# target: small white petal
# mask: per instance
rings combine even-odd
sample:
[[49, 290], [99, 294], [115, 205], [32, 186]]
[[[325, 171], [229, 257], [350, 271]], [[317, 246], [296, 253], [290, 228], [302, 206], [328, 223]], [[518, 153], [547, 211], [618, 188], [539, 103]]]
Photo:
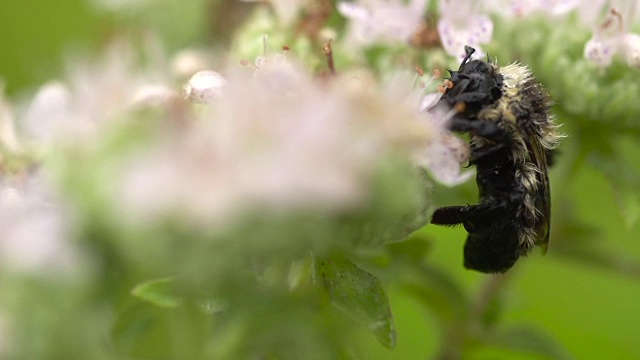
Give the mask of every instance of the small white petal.
[[451, 133], [447, 132], [442, 135], [442, 142], [444, 146], [448, 149], [450, 155], [456, 159], [459, 164], [465, 163], [469, 160], [470, 156], [470, 149], [468, 143], [463, 140], [455, 135]]
[[65, 85], [57, 81], [53, 81], [41, 86], [30, 105], [26, 117], [26, 128], [35, 137], [42, 140], [51, 140], [55, 135], [61, 131], [60, 123], [68, 121], [71, 116], [70, 109], [71, 94]]
[[264, 56], [257, 56], [254, 62], [254, 64], [256, 68], [260, 68], [264, 66], [269, 63], [270, 59], [268, 57]]
[[474, 58], [481, 58], [485, 55], [480, 46], [481, 43], [485, 43], [491, 40], [493, 33], [493, 23], [489, 18], [482, 16], [477, 16], [468, 21], [468, 27], [459, 27], [451, 21], [442, 18], [437, 24], [437, 28], [444, 48], [447, 53], [462, 60], [466, 55], [465, 46], [471, 46], [475, 48]]
[[160, 105], [167, 102], [169, 100], [177, 97], [178, 96], [174, 90], [168, 87], [161, 85], [147, 85], [139, 88], [133, 95], [132, 104], [140, 106], [151, 106]]
[[584, 50], [584, 56], [590, 61], [596, 64], [596, 65], [605, 67], [610, 65], [613, 57], [616, 51], [615, 46], [615, 42], [610, 40], [605, 40], [600, 38], [592, 37], [586, 44]]
[[494, 25], [490, 18], [483, 16], [477, 16], [472, 19], [471, 24], [472, 24], [469, 29], [475, 41], [471, 42], [475, 45], [482, 43], [487, 43], [491, 41], [493, 35], [493, 31]]
[[468, 171], [461, 174], [461, 159], [465, 158], [463, 149], [452, 149], [450, 145], [440, 141], [430, 145], [422, 152], [415, 155], [415, 161], [418, 165], [427, 169], [435, 181], [448, 186], [454, 186], [466, 181], [473, 176], [474, 171]]
[[456, 173], [456, 170], [445, 173], [439, 174], [440, 177], [436, 179], [444, 185], [451, 187], [456, 186], [468, 181], [475, 175], [475, 171], [473, 170], [466, 171], [461, 173], [458, 169]]
[[463, 58], [465, 53], [464, 48], [466, 41], [462, 40], [463, 36], [460, 31], [457, 30], [452, 22], [441, 18], [437, 25], [438, 32], [444, 48], [447, 53], [454, 56], [458, 57], [462, 56]]
[[442, 93], [438, 92], [427, 94], [423, 97], [419, 109], [419, 111], [426, 111], [434, 107], [439, 101], [442, 97]]
[[187, 100], [194, 103], [204, 103], [209, 104], [211, 103], [222, 94], [222, 88], [226, 86], [227, 80], [217, 72], [210, 70], [204, 70], [193, 75], [185, 85], [183, 89], [183, 97]]
[[441, 0], [440, 5], [441, 16], [437, 26], [438, 32], [444, 48], [447, 53], [460, 59], [464, 58], [466, 54], [465, 49], [466, 45], [474, 47], [478, 51], [481, 44], [486, 43], [491, 41], [493, 34], [493, 23], [490, 18], [482, 14], [480, 7], [487, 4], [474, 0]]
[[474, 171], [461, 173], [461, 164], [465, 163], [469, 160], [470, 152], [468, 143], [446, 130], [445, 125], [451, 119], [452, 111], [447, 111], [447, 107], [440, 106], [436, 106], [423, 116], [430, 128], [434, 128], [438, 131], [438, 135], [430, 140], [425, 146], [422, 146], [413, 152], [414, 162], [418, 165], [428, 170], [433, 178], [438, 182], [448, 186], [454, 186], [466, 181], [473, 175]]
[[345, 17], [350, 19], [365, 20], [371, 16], [368, 10], [363, 7], [353, 2], [340, 2], [337, 6], [338, 12]]
[[631, 33], [625, 35], [623, 42], [624, 51], [627, 63], [631, 66], [636, 68], [640, 67], [640, 35]]

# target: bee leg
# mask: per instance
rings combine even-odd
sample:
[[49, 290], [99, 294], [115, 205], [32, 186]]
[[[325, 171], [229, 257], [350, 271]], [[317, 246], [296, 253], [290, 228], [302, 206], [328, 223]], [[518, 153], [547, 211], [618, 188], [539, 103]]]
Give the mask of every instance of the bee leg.
[[487, 203], [482, 203], [469, 207], [466, 212], [466, 218], [463, 224], [468, 233], [473, 233], [480, 232], [487, 228], [493, 226], [496, 222], [508, 217], [511, 210], [506, 202], [494, 203], [496, 202], [489, 202]]
[[476, 150], [472, 153], [472, 155], [471, 164], [475, 164], [480, 160], [485, 157], [490, 155], [506, 147], [508, 143], [504, 142], [499, 142], [501, 143], [496, 143], [492, 145], [483, 147], [482, 149]]
[[452, 90], [447, 93], [448, 97], [455, 99], [456, 102], [465, 103], [467, 104], [480, 103], [487, 100], [488, 96], [486, 91], [467, 91], [468, 86], [471, 85], [471, 81], [466, 79], [456, 82], [456, 86]]
[[455, 116], [457, 117], [452, 118], [449, 127], [452, 131], [463, 132], [469, 132], [473, 134], [487, 139], [497, 143], [504, 142], [508, 137], [507, 132], [502, 129], [493, 121], [478, 119], [470, 120], [463, 117]]
[[471, 206], [467, 206], [465, 212], [466, 218], [464, 224], [465, 229], [469, 232], [476, 232], [482, 229], [493, 226], [497, 222], [507, 218], [513, 218], [515, 213], [524, 200], [526, 191], [522, 189], [514, 189], [507, 197], [503, 197], [499, 200], [487, 201]]
[[440, 208], [436, 210], [432, 216], [431, 223], [439, 225], [454, 226], [462, 224], [469, 233], [477, 233], [493, 226], [498, 222], [506, 218], [512, 218], [515, 211], [522, 202], [524, 198], [524, 191], [514, 191], [510, 197], [501, 199], [500, 201], [489, 201], [467, 206], [453, 206]]
[[435, 211], [432, 216], [431, 223], [438, 225], [451, 226], [464, 225], [466, 231], [470, 233], [477, 232], [493, 223], [494, 220], [500, 218], [505, 215], [506, 207], [493, 203], [481, 203], [481, 204], [466, 206], [453, 206], [440, 208]]
[[442, 225], [449, 226], [454, 226], [462, 224], [466, 219], [466, 210], [467, 206], [451, 206], [449, 207], [443, 207], [438, 209], [433, 213], [431, 221], [432, 224]]

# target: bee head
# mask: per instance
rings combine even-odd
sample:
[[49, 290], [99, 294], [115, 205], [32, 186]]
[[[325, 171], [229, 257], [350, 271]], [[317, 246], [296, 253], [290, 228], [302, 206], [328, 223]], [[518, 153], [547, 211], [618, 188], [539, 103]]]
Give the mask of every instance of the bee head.
[[484, 106], [489, 105], [497, 101], [502, 95], [502, 83], [503, 77], [498, 72], [496, 67], [492, 63], [480, 60], [471, 60], [471, 56], [476, 51], [473, 47], [465, 46], [466, 55], [461, 64], [458, 71], [448, 70], [452, 76], [448, 79], [449, 83], [444, 92], [443, 99], [451, 105], [459, 109], [467, 116], [473, 118]]

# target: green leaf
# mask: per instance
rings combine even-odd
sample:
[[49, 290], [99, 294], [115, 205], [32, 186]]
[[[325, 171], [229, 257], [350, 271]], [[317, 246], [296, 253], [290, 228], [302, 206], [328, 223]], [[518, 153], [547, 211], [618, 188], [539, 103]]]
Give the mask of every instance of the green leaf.
[[514, 351], [524, 353], [542, 356], [549, 359], [562, 360], [566, 360], [573, 359], [573, 356], [558, 342], [545, 333], [537, 329], [529, 327], [517, 326], [508, 329], [497, 334], [492, 343], [497, 346]]
[[180, 300], [175, 291], [175, 281], [173, 277], [168, 277], [166, 278], [157, 279], [138, 284], [132, 291], [133, 295], [143, 300], [158, 306], [171, 308], [179, 306]]
[[392, 314], [386, 293], [379, 279], [356, 265], [347, 259], [340, 257], [315, 259], [315, 278], [327, 291], [334, 306], [345, 312], [351, 318], [357, 322], [365, 325], [376, 337], [381, 344], [390, 348], [394, 347], [396, 342], [396, 333]]

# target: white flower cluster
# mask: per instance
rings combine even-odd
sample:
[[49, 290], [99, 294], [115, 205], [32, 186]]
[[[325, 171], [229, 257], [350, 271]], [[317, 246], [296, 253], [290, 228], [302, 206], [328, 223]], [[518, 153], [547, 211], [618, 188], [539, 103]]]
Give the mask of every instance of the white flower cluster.
[[[465, 55], [464, 46], [469, 45], [476, 49], [475, 58], [483, 57], [482, 45], [491, 42], [495, 25], [488, 14], [492, 13], [515, 20], [536, 14], [543, 14], [553, 21], [558, 17], [576, 11], [582, 24], [591, 27], [593, 23], [598, 22], [598, 26], [594, 28], [594, 35], [585, 45], [585, 57], [596, 65], [605, 67], [610, 65], [614, 56], [618, 53], [631, 67], [640, 67], [640, 35], [631, 32], [630, 28], [636, 20], [637, 0], [618, 0], [607, 2], [603, 0], [590, 1], [570, 0], [495, 0], [482, 2], [477, 0], [440, 0], [437, 27], [438, 35], [444, 49], [448, 54], [462, 59]], [[358, 0], [339, 2], [337, 9], [349, 22], [347, 37], [351, 45], [364, 46], [380, 43], [408, 42], [424, 25], [428, 0]], [[606, 17], [599, 22], [600, 16], [606, 10]]]
[[67, 210], [56, 195], [54, 190], [41, 174], [24, 175], [24, 183], [14, 184], [4, 181], [0, 186], [0, 225], [3, 230], [0, 235], [0, 272], [17, 271], [33, 274], [38, 274], [54, 276], [65, 275], [77, 275], [80, 263], [79, 250], [69, 242], [70, 230], [70, 218]]
[[593, 36], [587, 43], [584, 50], [585, 57], [597, 65], [603, 67], [609, 66], [612, 62], [615, 55], [620, 55], [629, 66], [639, 68], [640, 66], [640, 35], [630, 32], [630, 27], [635, 17], [637, 6], [637, 1], [627, 1], [626, 3], [622, 2], [617, 6], [611, 5], [604, 20], [596, 29]]
[[163, 54], [158, 54], [162, 50], [157, 50], [147, 56], [155, 58], [148, 69], [141, 69], [137, 66], [133, 47], [123, 42], [115, 42], [110, 47], [101, 61], [75, 61], [70, 64], [68, 82], [52, 81], [41, 87], [30, 104], [24, 122], [29, 136], [41, 144], [75, 145], [95, 143], [107, 126], [137, 108], [162, 103], [178, 97], [178, 93], [169, 86], [169, 71], [161, 67]]
[[[393, 158], [412, 162], [427, 168], [436, 180], [452, 186], [469, 178], [470, 173], [460, 174], [460, 167], [468, 158], [468, 145], [445, 129], [450, 113], [424, 112], [424, 89], [416, 89], [414, 75], [400, 75], [381, 85], [367, 72], [320, 77], [312, 76], [285, 54], [260, 57], [255, 67], [239, 67], [223, 72], [225, 76], [210, 70], [198, 71], [184, 87], [183, 96], [187, 101], [178, 96], [167, 69], [140, 69], [121, 43], [108, 53], [104, 61], [74, 64], [68, 82], [55, 81], [44, 85], [21, 114], [22, 132], [15, 128], [16, 119], [8, 101], [0, 102], [0, 165], [4, 163], [4, 155], [34, 152], [46, 160], [50, 154], [89, 153], [115, 128], [119, 129], [123, 122], [134, 121], [141, 107], [159, 107], [167, 110], [168, 121], [159, 122], [155, 140], [110, 165], [104, 179], [114, 191], [123, 217], [139, 223], [160, 221], [168, 216], [210, 228], [231, 222], [244, 212], [258, 210], [278, 213], [309, 209], [340, 212], [359, 206], [368, 197], [378, 165]], [[0, 225], [0, 260], [25, 270], [46, 273], [53, 268], [67, 271], [77, 265], [79, 251], [71, 242], [73, 223], [66, 206], [39, 160], [31, 160], [38, 171], [32, 171], [29, 165], [17, 174], [0, 166]]]
[[0, 228], [0, 277], [9, 272], [49, 275], [70, 275], [78, 266], [77, 249], [67, 241], [69, 230], [68, 213], [57, 197], [56, 192], [41, 171], [30, 168], [17, 172], [10, 169], [7, 159], [26, 152], [27, 145], [23, 143], [16, 130], [16, 116], [12, 106], [1, 93], [0, 102]]
[[156, 219], [165, 214], [177, 211], [191, 220], [212, 225], [227, 223], [238, 212], [260, 208], [276, 212], [309, 207], [321, 210], [338, 210], [356, 206], [365, 198], [369, 189], [368, 183], [378, 163], [392, 152], [404, 152], [429, 169], [437, 180], [452, 185], [468, 179], [468, 175], [460, 176], [460, 165], [467, 160], [466, 145], [461, 139], [453, 140], [447, 134], [444, 121], [419, 109], [421, 94], [413, 91], [410, 77], [405, 77], [404, 87], [390, 85], [385, 89], [376, 89], [377, 84], [354, 76], [344, 75], [326, 79], [315, 78], [306, 73], [302, 67], [282, 54], [260, 57], [255, 68], [244, 71], [230, 71], [226, 79], [211, 70], [198, 73], [185, 85], [185, 97], [193, 102], [209, 104], [192, 127], [174, 134], [174, 138], [155, 147], [132, 162], [123, 177], [122, 190], [126, 208], [145, 219]]
[[337, 7], [338, 11], [344, 16], [351, 20], [349, 34], [349, 43], [355, 45], [369, 45], [376, 42], [408, 41], [421, 23], [428, 0], [411, 0], [407, 3], [394, 0], [361, 0], [356, 2], [340, 2]]
[[[26, 106], [16, 108], [1, 95], [0, 100], [0, 225], [3, 230], [0, 234], [0, 278], [5, 272], [18, 271], [22, 273], [57, 276], [62, 274], [76, 277], [87, 270], [84, 256], [78, 246], [71, 241], [74, 228], [74, 221], [70, 205], [59, 192], [46, 159], [57, 156], [67, 151], [86, 152], [94, 145], [100, 142], [106, 131], [119, 121], [131, 120], [130, 114], [141, 107], [169, 103], [179, 98], [178, 94], [167, 82], [169, 70], [157, 68], [141, 69], [134, 61], [133, 49], [123, 42], [115, 42], [100, 61], [75, 61], [69, 64], [69, 75], [67, 81], [51, 81], [41, 86]], [[157, 60], [153, 64], [164, 63], [157, 53], [150, 56]]]
[[467, 45], [474, 47], [477, 52], [476, 57], [482, 57], [484, 53], [479, 45], [490, 42], [493, 35], [493, 23], [490, 18], [481, 13], [480, 2], [476, 1], [462, 1], [442, 0], [440, 3], [441, 18], [438, 22], [438, 32], [444, 48], [447, 53], [456, 57], [461, 60], [466, 56], [465, 47]]

